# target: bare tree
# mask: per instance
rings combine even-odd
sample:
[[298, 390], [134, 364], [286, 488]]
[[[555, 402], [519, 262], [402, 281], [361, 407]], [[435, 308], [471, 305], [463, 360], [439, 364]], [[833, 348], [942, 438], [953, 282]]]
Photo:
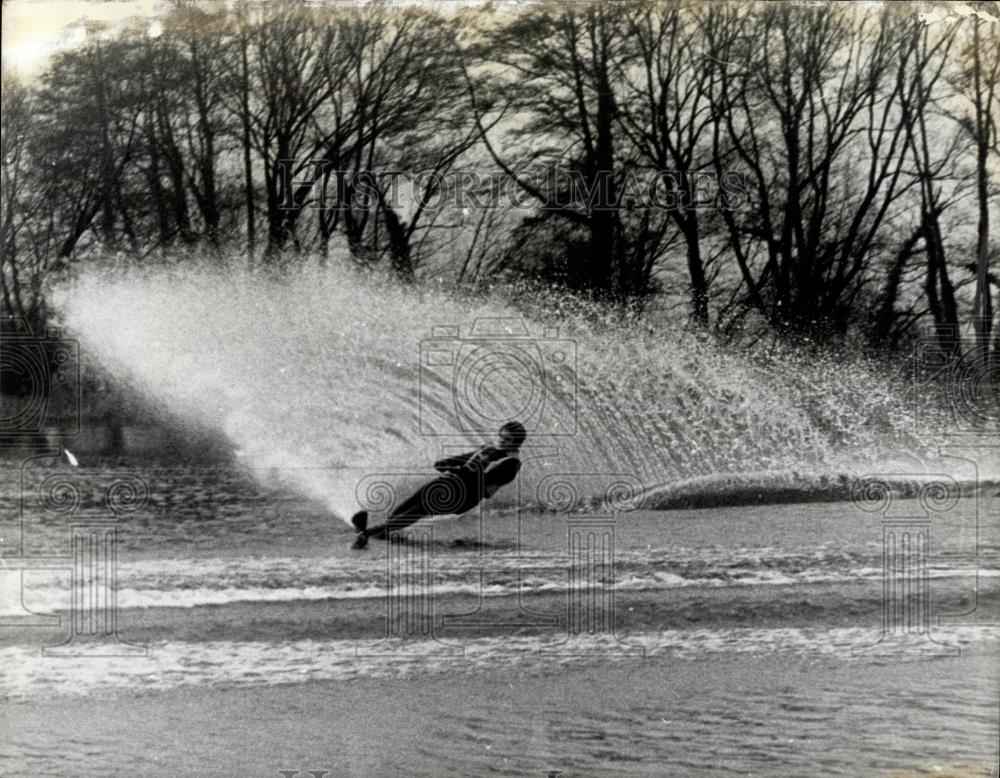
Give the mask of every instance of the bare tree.
[[664, 233], [662, 219], [651, 214], [626, 220], [622, 215], [622, 189], [632, 169], [632, 153], [618, 136], [622, 96], [615, 83], [629, 54], [625, 51], [627, 6], [595, 4], [584, 6], [563, 6], [524, 13], [492, 36], [489, 44], [474, 51], [475, 55], [500, 65], [470, 79], [481, 120], [490, 107], [511, 117], [507, 132], [526, 146], [516, 158], [510, 151], [502, 154], [486, 133], [483, 140], [498, 166], [538, 203], [543, 219], [559, 221], [552, 234], [564, 234], [571, 266], [562, 281], [602, 299], [621, 301], [646, 294], [651, 290], [651, 273]]
[[[974, 317], [976, 333], [986, 361], [989, 357], [991, 335], [995, 340], [996, 359], [1000, 360], [1000, 327], [995, 326], [990, 290], [989, 262], [990, 256], [989, 234], [990, 216], [990, 201], [988, 161], [991, 152], [1000, 159], [1000, 135], [997, 124], [1000, 111], [1000, 33], [995, 22], [988, 24], [977, 14], [972, 18], [973, 39], [964, 57], [968, 64], [964, 74], [967, 92], [972, 100], [972, 121], [967, 123], [974, 141], [976, 158], [976, 188], [978, 215]], [[1000, 13], [1000, 5], [992, 3], [994, 13]], [[1000, 302], [1000, 283], [997, 292]]]
[[125, 174], [136, 156], [139, 122], [143, 110], [142, 97], [130, 88], [127, 63], [134, 59], [136, 48], [132, 42], [120, 40], [105, 41], [98, 38], [79, 49], [60, 54], [46, 75], [37, 101], [38, 129], [34, 137], [36, 166], [52, 175], [40, 175], [39, 184], [58, 211], [56, 230], [59, 235], [58, 255], [65, 258], [71, 255], [80, 240], [95, 224], [102, 240], [112, 247], [118, 243], [120, 229], [133, 246], [138, 241], [133, 210], [125, 191]]
[[36, 127], [33, 121], [34, 111], [29, 90], [14, 79], [4, 78], [2, 99], [3, 110], [0, 114], [0, 161], [2, 165], [2, 220], [0, 224], [0, 287], [5, 315], [26, 319], [36, 331], [44, 316], [44, 299], [41, 293], [41, 280], [48, 265], [36, 266], [30, 260], [32, 246], [35, 237], [31, 232], [44, 227], [44, 222], [40, 222], [38, 209], [41, 204], [38, 189], [33, 189], [30, 174], [32, 163], [30, 152], [30, 138]]
[[884, 11], [874, 14], [837, 7], [795, 7], [769, 6], [754, 14], [731, 8], [713, 45], [720, 62], [720, 87], [714, 96], [725, 130], [716, 134], [715, 163], [724, 158], [730, 145], [748, 172], [755, 207], [737, 213], [723, 211], [747, 299], [773, 326], [806, 332], [819, 327], [842, 333], [848, 325], [854, 301], [866, 284], [872, 255], [880, 246], [880, 233], [914, 182], [903, 175], [907, 136], [899, 117], [902, 102], [916, 99], [912, 72], [928, 65], [914, 56], [911, 31], [915, 22]]
[[[669, 212], [685, 242], [693, 319], [704, 327], [709, 324], [709, 283], [702, 246], [703, 217], [700, 211], [706, 204], [699, 201], [699, 177], [714, 173], [711, 142], [711, 127], [719, 119], [711, 99], [712, 84], [718, 78], [716, 61], [705, 48], [701, 25], [712, 26], [723, 11], [717, 7], [709, 7], [700, 20], [690, 8], [675, 3], [638, 4], [628, 16], [624, 30], [630, 50], [620, 63], [620, 77], [627, 86], [618, 115], [621, 126], [640, 156], [662, 182], [665, 194], [671, 198]], [[707, 203], [713, 209], [717, 202]]]
[[263, 164], [266, 215], [268, 227], [268, 255], [272, 257], [292, 240], [296, 241], [295, 224], [298, 212], [293, 181], [313, 164], [310, 154], [315, 116], [339, 85], [329, 77], [328, 63], [337, 39], [337, 28], [322, 23], [318, 17], [319, 11], [301, 4], [284, 2], [264, 9], [249, 31], [250, 53], [248, 57], [253, 104], [247, 115], [251, 141]]

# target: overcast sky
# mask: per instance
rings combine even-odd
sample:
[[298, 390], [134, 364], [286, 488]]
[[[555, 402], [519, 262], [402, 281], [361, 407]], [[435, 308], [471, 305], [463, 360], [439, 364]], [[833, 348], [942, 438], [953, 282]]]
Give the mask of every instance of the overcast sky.
[[[171, 5], [170, 0], [3, 0], [2, 39], [2, 63], [5, 71], [12, 70], [29, 79], [38, 75], [53, 52], [82, 43], [87, 37], [83, 22], [87, 21], [109, 23], [113, 28], [129, 19], [140, 18], [149, 20], [155, 29], [154, 17], [168, 11]], [[964, 3], [953, 3], [946, 6], [926, 4], [922, 7], [924, 18], [933, 21], [967, 15], [973, 9]], [[453, 11], [456, 4], [437, 0], [426, 0], [426, 4]], [[503, 9], [508, 4], [494, 0], [494, 8]], [[402, 5], [421, 0], [394, 0]], [[220, 5], [228, 5], [227, 0], [216, 0]], [[517, 3], [511, 3], [515, 9], [523, 6]], [[878, 2], [869, 2], [864, 5], [878, 5]], [[476, 0], [463, 0], [474, 5]]]
[[43, 68], [49, 56], [56, 50], [81, 43], [87, 37], [82, 24], [85, 20], [118, 24], [132, 17], [148, 18], [167, 8], [167, 4], [158, 0], [124, 0], [120, 2], [108, 2], [101, 0], [4, 0], [3, 5], [2, 34], [2, 62], [5, 70], [13, 70], [26, 77], [33, 77]]

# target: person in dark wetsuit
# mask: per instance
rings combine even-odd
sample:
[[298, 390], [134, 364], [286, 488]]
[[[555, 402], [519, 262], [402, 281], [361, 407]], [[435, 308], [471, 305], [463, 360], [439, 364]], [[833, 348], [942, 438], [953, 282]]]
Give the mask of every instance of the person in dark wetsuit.
[[435, 515], [461, 514], [471, 509], [484, 499], [491, 497], [500, 487], [514, 480], [522, 464], [516, 456], [527, 435], [523, 425], [512, 420], [500, 427], [497, 446], [484, 446], [475, 451], [438, 460], [433, 466], [443, 475], [423, 485], [412, 495], [395, 508], [384, 525], [368, 528], [368, 511], [359, 511], [350, 520], [359, 533], [353, 548], [365, 548], [369, 538], [387, 539], [391, 533], [404, 529], [424, 517]]

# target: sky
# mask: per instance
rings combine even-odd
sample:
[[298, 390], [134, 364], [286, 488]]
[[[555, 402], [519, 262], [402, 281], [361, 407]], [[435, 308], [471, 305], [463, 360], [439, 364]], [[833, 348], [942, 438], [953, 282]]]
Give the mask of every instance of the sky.
[[[83, 43], [88, 38], [84, 22], [103, 22], [114, 26], [137, 17], [147, 19], [155, 26], [155, 16], [166, 12], [171, 4], [169, 0], [3, 0], [2, 39], [2, 64], [4, 72], [16, 72], [23, 80], [30, 80], [38, 76], [44, 68], [50, 56], [57, 51]], [[932, 23], [967, 15], [973, 9], [965, 3], [916, 3], [916, 8], [922, 8], [924, 19]], [[439, 0], [396, 0], [402, 4], [422, 2], [439, 7], [448, 7]], [[494, 7], [502, 7], [505, 3], [494, 0]]]
[[134, 17], [151, 17], [164, 10], [168, 4], [159, 0], [4, 0], [2, 24], [2, 62], [4, 71], [12, 71], [26, 79], [34, 78], [41, 72], [50, 56], [56, 51], [83, 43], [87, 35], [83, 23], [87, 21], [117, 24]]

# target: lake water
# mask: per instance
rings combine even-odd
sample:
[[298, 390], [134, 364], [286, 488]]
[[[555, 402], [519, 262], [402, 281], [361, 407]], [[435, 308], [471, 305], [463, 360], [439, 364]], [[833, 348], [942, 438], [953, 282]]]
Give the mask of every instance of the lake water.
[[[332, 775], [547, 775], [800, 775], [994, 774], [1000, 721], [1000, 540], [997, 498], [988, 493], [960, 499], [933, 514], [916, 500], [896, 501], [891, 513], [866, 513], [848, 502], [676, 511], [491, 511], [419, 524], [402, 541], [352, 551], [350, 530], [320, 503], [264, 487], [238, 470], [186, 468], [101, 471], [107, 483], [138, 477], [147, 491], [142, 507], [117, 521], [117, 637], [96, 638], [70, 618], [72, 565], [106, 559], [93, 550], [74, 559], [72, 519], [39, 496], [52, 468], [3, 468], [4, 599], [0, 649], [5, 775], [64, 773], [71, 758], [73, 774], [277, 774], [280, 769], [330, 770]], [[77, 543], [91, 542], [106, 510], [85, 493], [75, 513]], [[45, 558], [50, 569], [27, 569], [21, 582], [17, 558]], [[26, 626], [32, 614], [59, 615], [59, 626]], [[100, 612], [100, 586], [89, 586], [83, 608]]]

